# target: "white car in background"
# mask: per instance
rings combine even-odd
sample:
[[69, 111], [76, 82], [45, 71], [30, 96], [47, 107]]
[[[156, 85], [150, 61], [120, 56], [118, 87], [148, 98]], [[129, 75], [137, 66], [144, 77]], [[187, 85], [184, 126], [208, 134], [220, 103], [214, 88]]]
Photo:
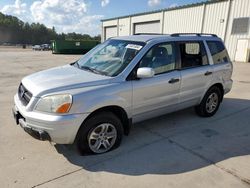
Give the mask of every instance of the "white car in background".
[[42, 49], [40, 45], [34, 45], [33, 47], [32, 45], [32, 50], [38, 51], [42, 51], [40, 50]]

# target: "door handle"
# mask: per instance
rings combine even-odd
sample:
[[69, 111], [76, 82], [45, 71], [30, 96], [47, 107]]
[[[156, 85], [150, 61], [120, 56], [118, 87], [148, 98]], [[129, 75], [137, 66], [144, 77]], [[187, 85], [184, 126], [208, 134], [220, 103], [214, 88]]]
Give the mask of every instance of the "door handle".
[[211, 75], [213, 73], [210, 71], [206, 71], [208, 72], [204, 73], [205, 76]]
[[177, 78], [173, 78], [171, 79], [170, 79], [168, 83], [172, 84], [180, 81], [181, 80]]

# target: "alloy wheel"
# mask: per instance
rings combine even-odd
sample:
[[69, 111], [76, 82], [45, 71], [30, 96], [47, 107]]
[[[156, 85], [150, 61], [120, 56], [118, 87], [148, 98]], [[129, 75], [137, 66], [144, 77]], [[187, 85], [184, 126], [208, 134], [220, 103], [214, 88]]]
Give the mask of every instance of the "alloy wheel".
[[117, 132], [115, 126], [109, 123], [102, 123], [94, 128], [89, 134], [88, 139], [89, 148], [95, 153], [103, 153], [111, 149], [115, 143], [116, 141], [117, 136]]
[[217, 107], [219, 102], [219, 98], [217, 94], [218, 93], [211, 93], [207, 99], [206, 104], [206, 109], [208, 113], [212, 113]]

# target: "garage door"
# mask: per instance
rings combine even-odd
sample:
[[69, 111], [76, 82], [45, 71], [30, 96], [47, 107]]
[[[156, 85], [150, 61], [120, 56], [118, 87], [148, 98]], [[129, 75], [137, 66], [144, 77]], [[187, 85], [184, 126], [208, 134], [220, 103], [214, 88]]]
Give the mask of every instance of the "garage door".
[[154, 22], [150, 22], [138, 23], [134, 24], [134, 34], [141, 33], [161, 33], [160, 28], [160, 21], [152, 21]]
[[105, 40], [109, 39], [109, 38], [117, 36], [117, 26], [113, 26], [111, 27], [105, 27]]

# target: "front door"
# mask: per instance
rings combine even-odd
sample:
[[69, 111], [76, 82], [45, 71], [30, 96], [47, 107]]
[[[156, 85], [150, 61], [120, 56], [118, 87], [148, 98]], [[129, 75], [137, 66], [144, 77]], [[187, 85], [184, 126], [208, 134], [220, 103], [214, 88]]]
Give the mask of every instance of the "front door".
[[148, 51], [141, 61], [139, 67], [149, 67], [154, 69], [155, 73], [154, 77], [149, 78], [137, 79], [132, 81], [133, 91], [133, 121], [135, 122], [150, 118], [161, 115], [170, 111], [174, 111], [179, 101], [180, 79], [180, 72], [176, 68], [176, 48], [174, 43], [163, 43], [154, 46]]

